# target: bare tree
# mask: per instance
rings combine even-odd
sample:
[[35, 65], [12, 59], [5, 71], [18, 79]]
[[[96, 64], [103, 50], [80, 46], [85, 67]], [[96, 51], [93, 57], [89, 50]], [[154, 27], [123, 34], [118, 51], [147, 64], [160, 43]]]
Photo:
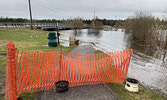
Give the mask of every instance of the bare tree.
[[71, 28], [74, 30], [74, 34], [77, 35], [79, 33], [81, 33], [81, 29], [83, 29], [84, 25], [84, 24], [81, 18], [77, 18], [73, 20], [72, 20], [70, 24], [71, 24]]
[[126, 31], [124, 32], [132, 34], [132, 38], [137, 44], [141, 45], [142, 48], [146, 50], [146, 49], [149, 50], [155, 50], [159, 49], [164, 48], [165, 45], [164, 44], [166, 40], [167, 39], [163, 38], [165, 33], [164, 34], [165, 30], [164, 32], [164, 26], [161, 21], [157, 18], [153, 17], [150, 13], [146, 12], [137, 12], [136, 11], [135, 16], [132, 17], [127, 19], [126, 22], [125, 27]]
[[91, 27], [91, 29], [102, 29], [103, 27], [103, 23], [98, 19], [100, 18], [96, 17], [92, 20]]
[[91, 29], [88, 30], [89, 35], [90, 34], [93, 34], [97, 36], [100, 34], [100, 30], [103, 28], [103, 24], [99, 19], [97, 16], [92, 20], [91, 25]]

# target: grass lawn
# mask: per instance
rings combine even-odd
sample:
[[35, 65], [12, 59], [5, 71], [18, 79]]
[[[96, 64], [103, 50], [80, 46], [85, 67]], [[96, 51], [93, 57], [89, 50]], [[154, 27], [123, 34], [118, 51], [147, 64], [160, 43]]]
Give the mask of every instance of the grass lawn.
[[[62, 46], [54, 47], [43, 46], [48, 44], [47, 36], [49, 32], [36, 29], [32, 30], [31, 30], [27, 28], [0, 28], [0, 100], [4, 99], [5, 91], [5, 81], [6, 63], [6, 45], [8, 41], [10, 41], [14, 42], [17, 48], [21, 50], [32, 51], [41, 51], [45, 52], [50, 51], [60, 51]], [[68, 47], [64, 47], [63, 46], [62, 51], [68, 52], [72, 50], [77, 46], [75, 45], [73, 46]], [[28, 94], [22, 97], [27, 98], [23, 100], [33, 100], [34, 94]]]
[[138, 93], [134, 93], [128, 92], [125, 88], [125, 83], [122, 84], [110, 83], [108, 84], [107, 84], [116, 95], [117, 96], [122, 100], [167, 100], [167, 99], [164, 98], [164, 97], [154, 93], [154, 92], [151, 91], [147, 89], [140, 84], [139, 85], [139, 91]]

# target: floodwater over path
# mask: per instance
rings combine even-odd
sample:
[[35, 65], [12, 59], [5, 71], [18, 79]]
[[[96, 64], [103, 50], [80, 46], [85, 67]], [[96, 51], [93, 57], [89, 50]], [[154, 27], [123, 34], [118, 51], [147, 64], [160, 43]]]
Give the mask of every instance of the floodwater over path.
[[[144, 53], [140, 52], [136, 47], [132, 46], [132, 42], [129, 39], [130, 35], [126, 35], [122, 29], [120, 29], [116, 31], [102, 31], [97, 35], [88, 34], [88, 30], [87, 29], [83, 29], [81, 33], [81, 34], [76, 36], [76, 39], [79, 39], [82, 46], [83, 45], [88, 43], [92, 43], [94, 46], [94, 48], [101, 50], [104, 52], [109, 52], [122, 50], [127, 49], [133, 49], [134, 51], [128, 71], [128, 77], [136, 78], [137, 79], [143, 84], [147, 86], [152, 89], [156, 90], [158, 92], [163, 93], [167, 95], [167, 54], [166, 52], [162, 50], [156, 51], [153, 55], [149, 56]], [[73, 31], [71, 30], [60, 31], [61, 35], [60, 40], [65, 43], [64, 44], [65, 46], [69, 46], [68, 45], [69, 36], [72, 35]]]

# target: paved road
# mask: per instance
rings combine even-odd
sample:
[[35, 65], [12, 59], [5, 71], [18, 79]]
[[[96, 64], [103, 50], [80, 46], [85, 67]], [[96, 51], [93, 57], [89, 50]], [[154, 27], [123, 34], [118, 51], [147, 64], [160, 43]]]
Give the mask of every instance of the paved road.
[[39, 96], [38, 100], [117, 100], [117, 98], [113, 96], [112, 92], [106, 87], [104, 85], [100, 84], [98, 85], [82, 86], [70, 88], [67, 92], [61, 93], [56, 93], [55, 90], [53, 90], [41, 92], [39, 94], [40, 98]]
[[[113, 94], [111, 90], [109, 88], [102, 84], [100, 84], [96, 85], [82, 86], [70, 88], [69, 89], [67, 92], [63, 93], [56, 93], [55, 90], [52, 90], [39, 92], [39, 94], [37, 98], [39, 100], [118, 100]], [[72, 52], [80, 53], [85, 54], [89, 54], [94, 53], [95, 49], [90, 45], [87, 45], [83, 46], [79, 46], [75, 48]]]

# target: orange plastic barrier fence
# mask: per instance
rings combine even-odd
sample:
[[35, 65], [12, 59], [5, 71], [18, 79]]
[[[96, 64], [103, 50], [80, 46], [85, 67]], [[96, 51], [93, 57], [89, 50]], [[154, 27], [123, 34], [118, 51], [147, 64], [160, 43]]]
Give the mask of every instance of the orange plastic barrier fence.
[[5, 99], [10, 100], [16, 100], [18, 97], [18, 95], [31, 92], [48, 90], [51, 89], [55, 89], [55, 85], [54, 85], [57, 81], [64, 80], [68, 81], [70, 87], [85, 85], [99, 84], [110, 83], [110, 82], [115, 83], [121, 83], [125, 81], [128, 67], [132, 53], [132, 50], [126, 50], [118, 52], [107, 53], [95, 54], [80, 54], [74, 53], [46, 52], [37, 52], [21, 51], [21, 52], [18, 50], [13, 42], [8, 42], [7, 45], [7, 58], [6, 81], [6, 90]]

